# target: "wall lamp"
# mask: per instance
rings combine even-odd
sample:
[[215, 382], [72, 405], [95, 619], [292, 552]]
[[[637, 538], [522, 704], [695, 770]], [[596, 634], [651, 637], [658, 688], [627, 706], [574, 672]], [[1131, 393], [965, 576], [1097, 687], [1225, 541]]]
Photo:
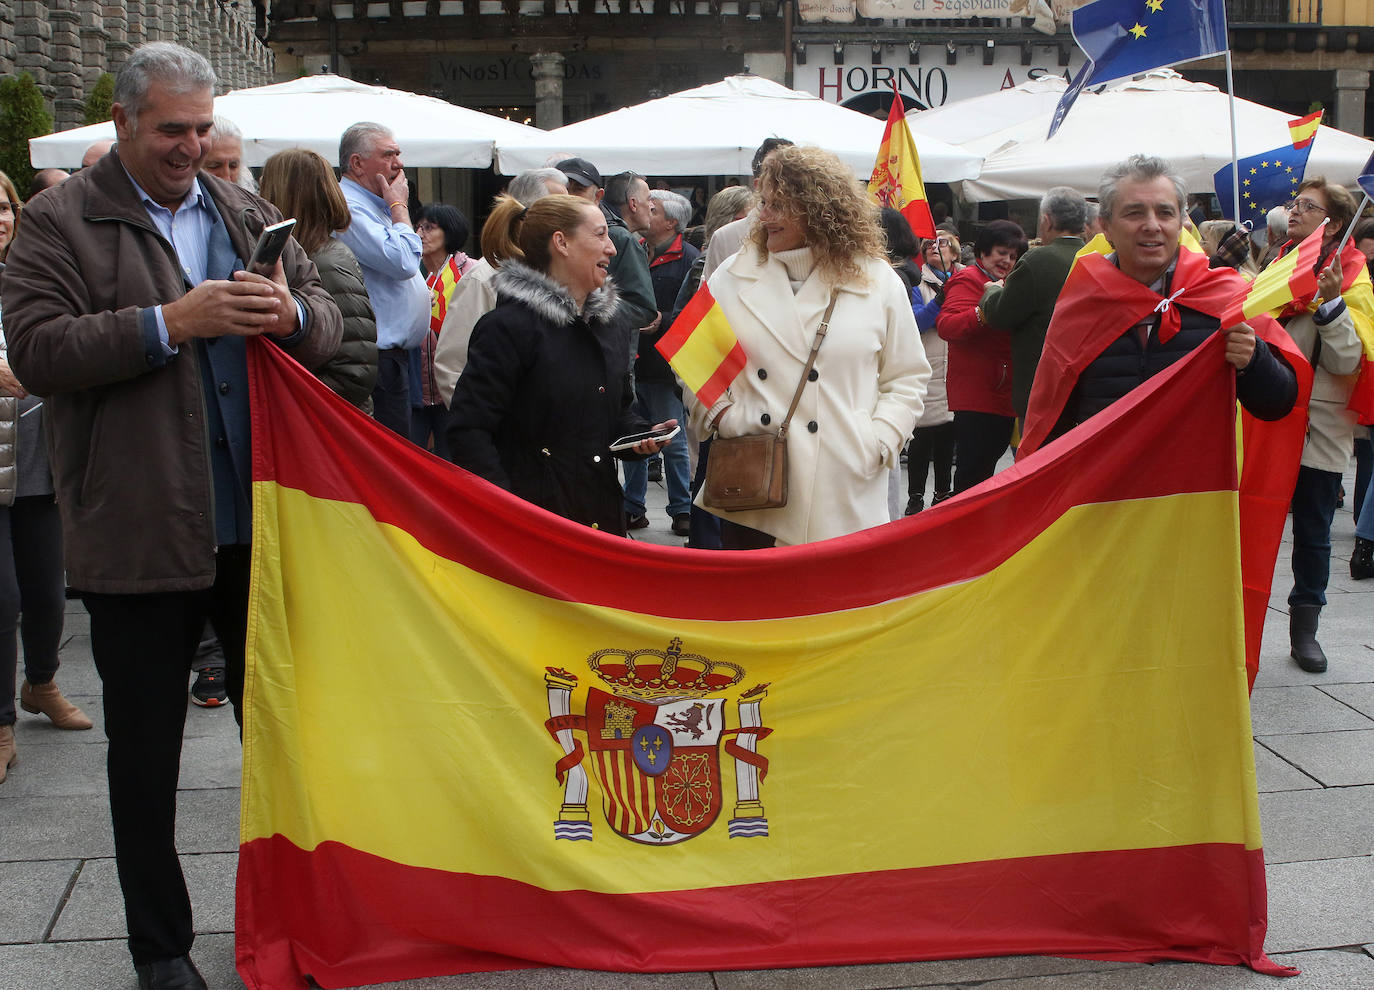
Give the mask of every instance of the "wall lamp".
[[843, 65], [845, 60], [844, 45], [838, 41], [833, 45], [833, 56], [834, 64], [839, 65]]
[[793, 46], [794, 60], [796, 64], [806, 65], [806, 45], [799, 39], [794, 39]]
[[1033, 55], [1032, 46], [1028, 43], [1024, 43], [1021, 47], [1021, 64], [1026, 67], [1032, 63]]
[[1070, 61], [1070, 52], [1067, 46], [1061, 44], [1058, 47], [1058, 65], [1062, 67], [1068, 66]]
[[953, 41], [947, 41], [946, 46], [946, 61], [947, 65], [956, 65], [958, 57], [957, 49]]
[[920, 48], [916, 41], [909, 42], [907, 47], [909, 64], [914, 65], [920, 65]]
[[871, 45], [871, 64], [876, 65], [881, 65], [883, 56], [883, 47], [879, 42], [875, 41]]
[[993, 64], [995, 53], [995, 43], [992, 39], [988, 39], [983, 50], [983, 65], [989, 65]]

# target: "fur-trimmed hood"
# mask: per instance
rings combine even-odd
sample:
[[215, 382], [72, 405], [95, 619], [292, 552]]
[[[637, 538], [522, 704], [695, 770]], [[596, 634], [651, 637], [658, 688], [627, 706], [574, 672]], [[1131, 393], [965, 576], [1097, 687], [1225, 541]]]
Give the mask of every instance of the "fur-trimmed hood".
[[[571, 325], [578, 316], [576, 305], [567, 288], [549, 276], [515, 260], [505, 260], [491, 282], [499, 301], [507, 298], [521, 303], [542, 318], [558, 326]], [[603, 286], [589, 293], [581, 315], [588, 322], [610, 323], [615, 315], [619, 300], [613, 280], [609, 276]]]

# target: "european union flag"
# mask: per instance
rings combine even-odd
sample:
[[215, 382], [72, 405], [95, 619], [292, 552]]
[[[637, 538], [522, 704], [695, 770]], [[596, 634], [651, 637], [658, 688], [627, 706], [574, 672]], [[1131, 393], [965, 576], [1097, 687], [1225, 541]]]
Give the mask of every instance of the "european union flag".
[[1083, 88], [1146, 72], [1151, 69], [1221, 53], [1227, 50], [1225, 0], [1096, 0], [1072, 12], [1072, 34], [1089, 59], [1067, 89], [1058, 106], [1048, 135], [1052, 138]]
[[1366, 196], [1374, 198], [1374, 155], [1371, 155], [1362, 172], [1357, 179], [1357, 183]]
[[[1244, 158], [1239, 160], [1241, 220], [1250, 220], [1254, 230], [1263, 228], [1269, 209], [1292, 202], [1302, 180], [1311, 146], [1299, 148], [1289, 145]], [[1232, 219], [1234, 197], [1232, 167], [1229, 162], [1214, 173], [1214, 185], [1223, 217]]]

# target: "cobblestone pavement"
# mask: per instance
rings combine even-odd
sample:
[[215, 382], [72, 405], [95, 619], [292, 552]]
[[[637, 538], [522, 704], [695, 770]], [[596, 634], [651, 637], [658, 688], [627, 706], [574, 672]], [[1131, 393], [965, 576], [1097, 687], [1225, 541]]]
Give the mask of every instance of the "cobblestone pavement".
[[[786, 970], [633, 975], [552, 969], [419, 980], [387, 986], [410, 990], [845, 990], [985, 987], [994, 990], [1239, 990], [1280, 987], [1293, 990], [1374, 990], [1374, 581], [1352, 582], [1348, 572], [1354, 524], [1348, 508], [1339, 511], [1333, 534], [1332, 582], [1319, 633], [1331, 666], [1322, 676], [1304, 674], [1288, 659], [1285, 597], [1289, 584], [1288, 545], [1280, 552], [1259, 678], [1253, 695], [1253, 723], [1271, 917], [1266, 948], [1276, 960], [1302, 968], [1303, 975], [1283, 982], [1239, 968], [1173, 963], [1138, 965], [1043, 957], [1018, 957]], [[22, 711], [15, 733], [20, 761], [0, 791], [0, 986], [6, 990], [132, 990], [136, 983], [123, 941], [123, 922], [108, 817], [98, 679], [92, 665], [86, 614], [75, 601], [69, 608], [59, 684], [98, 724], [93, 732], [61, 732]], [[182, 764], [178, 837], [199, 933], [193, 954], [214, 990], [242, 988], [233, 966], [233, 881], [236, 864], [240, 754], [231, 712], [190, 708]], [[670, 532], [662, 484], [650, 485], [649, 527], [635, 537], [663, 544], [681, 544]]]

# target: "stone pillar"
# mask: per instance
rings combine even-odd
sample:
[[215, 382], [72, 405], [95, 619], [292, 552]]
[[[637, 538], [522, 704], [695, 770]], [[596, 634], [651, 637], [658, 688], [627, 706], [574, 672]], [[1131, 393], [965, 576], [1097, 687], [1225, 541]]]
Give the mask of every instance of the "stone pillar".
[[14, 73], [28, 72], [32, 76], [47, 100], [51, 101], [55, 95], [49, 74], [53, 29], [46, 0], [22, 0], [16, 5]]
[[106, 26], [104, 5], [81, 3], [79, 13], [80, 22], [79, 35], [82, 53], [82, 90], [79, 95], [83, 102], [83, 123], [84, 119], [84, 101], [94, 87], [105, 68], [110, 40], [110, 33]]
[[15, 12], [13, 3], [0, 4], [0, 76], [8, 77], [15, 74], [17, 50], [15, 28]]
[[1334, 76], [1335, 104], [1333, 126], [1357, 135], [1363, 135], [1365, 131], [1365, 120], [1366, 92], [1370, 83], [1370, 72], [1366, 70], [1352, 69], [1335, 69]]
[[53, 104], [55, 125], [59, 131], [84, 124], [83, 61], [80, 33], [81, 18], [72, 0], [52, 0], [48, 14], [52, 29], [50, 50], [52, 59], [49, 74], [49, 81], [54, 88]]
[[546, 131], [563, 125], [563, 108], [564, 56], [560, 53], [540, 52], [529, 56], [533, 68], [536, 112], [534, 125]]
[[103, 23], [108, 36], [105, 53], [101, 63], [101, 71], [116, 74], [127, 59], [133, 47], [129, 40], [130, 22], [136, 15], [135, 11], [139, 5], [135, 2], [125, 3], [106, 3], [103, 8]]

